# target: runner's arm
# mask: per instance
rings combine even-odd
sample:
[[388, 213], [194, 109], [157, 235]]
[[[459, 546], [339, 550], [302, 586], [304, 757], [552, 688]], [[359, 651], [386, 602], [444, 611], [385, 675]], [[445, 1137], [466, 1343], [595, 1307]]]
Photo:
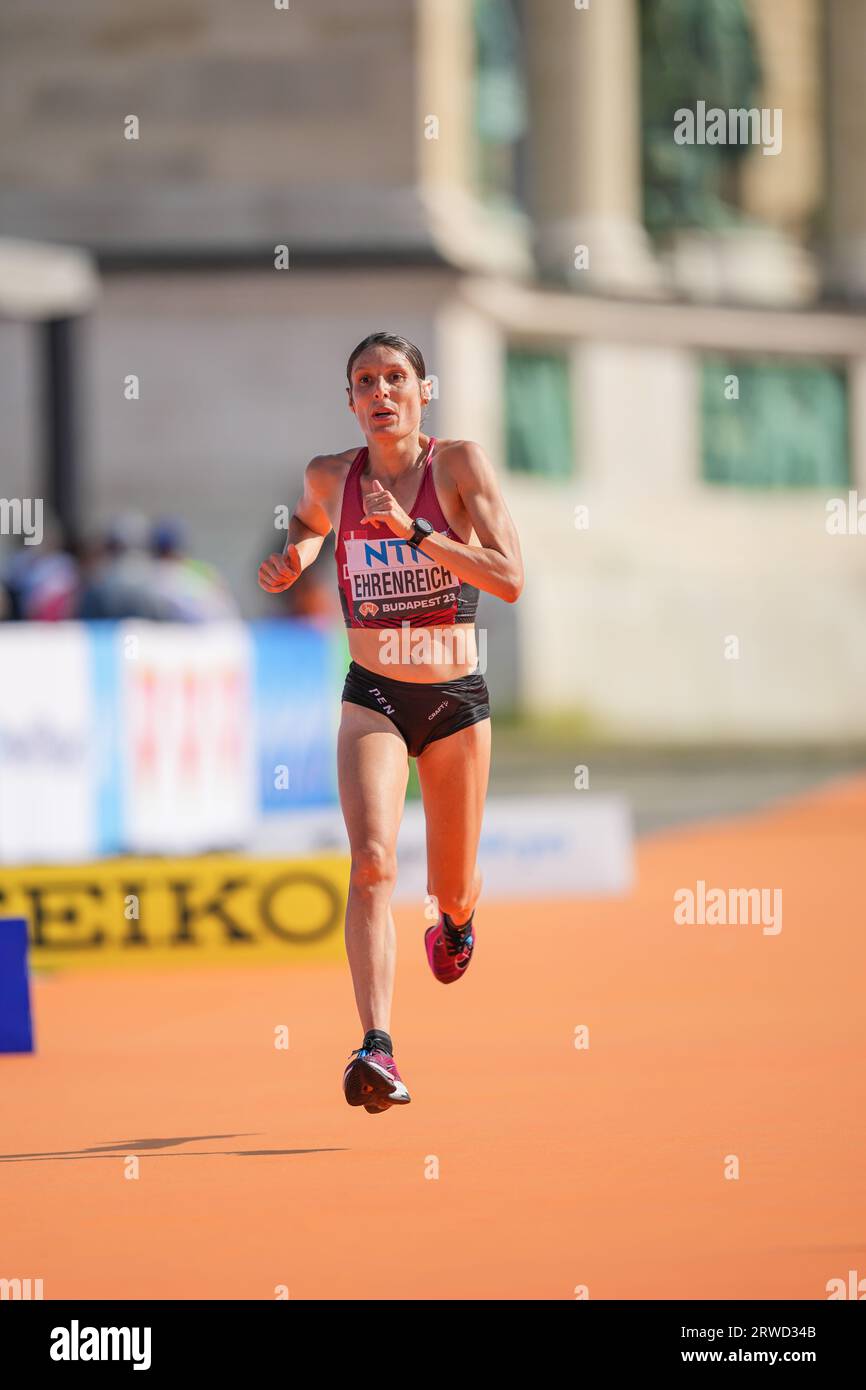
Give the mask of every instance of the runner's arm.
[[286, 542], [281, 553], [285, 555], [291, 545], [295, 545], [303, 569], [308, 568], [317, 558], [325, 538], [332, 528], [328, 507], [334, 476], [333, 469], [326, 468], [327, 460], [318, 455], [307, 464], [305, 471], [303, 493], [294, 510], [289, 522]]
[[501, 493], [495, 469], [480, 446], [468, 441], [455, 453], [451, 467], [453, 478], [481, 545], [465, 544], [436, 532], [421, 544], [421, 552], [445, 563], [457, 577], [512, 604], [518, 599], [524, 585], [524, 570], [518, 535]]

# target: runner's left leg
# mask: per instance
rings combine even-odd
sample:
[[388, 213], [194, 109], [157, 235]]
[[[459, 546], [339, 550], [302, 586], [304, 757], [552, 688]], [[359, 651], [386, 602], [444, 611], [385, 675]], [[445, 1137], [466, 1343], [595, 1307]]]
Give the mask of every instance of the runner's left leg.
[[481, 891], [481, 876], [476, 862], [489, 775], [491, 740], [491, 720], [487, 718], [429, 744], [416, 760], [425, 813], [428, 871], [428, 892], [436, 897], [441, 912], [449, 915], [455, 924], [463, 925], [472, 914]]

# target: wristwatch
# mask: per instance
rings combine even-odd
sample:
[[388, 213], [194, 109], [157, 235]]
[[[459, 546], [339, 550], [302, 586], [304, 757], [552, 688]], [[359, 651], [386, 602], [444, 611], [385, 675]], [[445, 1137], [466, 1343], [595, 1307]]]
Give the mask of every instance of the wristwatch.
[[421, 542], [433, 533], [434, 528], [430, 522], [423, 518], [414, 518], [414, 529], [412, 534], [408, 539], [408, 544], [414, 548], [420, 546]]

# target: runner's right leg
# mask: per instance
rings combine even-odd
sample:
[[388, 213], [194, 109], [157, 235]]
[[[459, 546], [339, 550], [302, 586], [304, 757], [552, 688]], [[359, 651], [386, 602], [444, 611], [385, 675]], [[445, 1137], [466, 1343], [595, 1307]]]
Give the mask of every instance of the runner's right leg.
[[[408, 778], [408, 754], [405, 742], [386, 715], [344, 701], [338, 743], [338, 767], [340, 798], [351, 849], [351, 874], [346, 915], [345, 938], [357, 1007], [365, 1038], [372, 1029], [388, 1038], [396, 961], [396, 935], [390, 904], [397, 873], [396, 845]], [[404, 1103], [409, 1099], [395, 1066], [384, 1061], [387, 1051], [383, 1051], [377, 1065], [394, 1072], [393, 1100]], [[347, 1080], [357, 1080], [350, 1066], [343, 1083], [350, 1103], [363, 1103]], [[375, 1045], [364, 1050], [369, 1058], [379, 1055], [379, 1048]], [[389, 1103], [385, 1092], [374, 1097], [378, 1101]]]

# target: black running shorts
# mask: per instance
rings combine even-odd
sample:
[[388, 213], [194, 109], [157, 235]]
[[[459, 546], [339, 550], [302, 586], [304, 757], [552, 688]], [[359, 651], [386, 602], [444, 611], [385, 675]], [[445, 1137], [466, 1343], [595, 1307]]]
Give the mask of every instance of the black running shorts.
[[349, 667], [341, 699], [385, 714], [403, 737], [410, 756], [417, 757], [428, 744], [490, 717], [489, 694], [484, 677], [477, 671], [451, 681], [433, 683], [401, 681], [372, 672], [352, 661]]

